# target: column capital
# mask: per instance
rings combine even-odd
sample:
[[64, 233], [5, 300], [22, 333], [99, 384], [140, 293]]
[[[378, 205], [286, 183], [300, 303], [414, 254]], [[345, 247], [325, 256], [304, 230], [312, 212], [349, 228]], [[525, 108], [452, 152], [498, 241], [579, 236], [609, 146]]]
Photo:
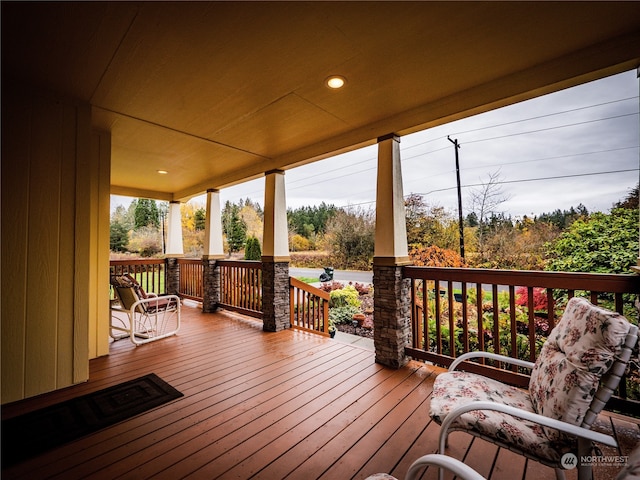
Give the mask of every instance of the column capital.
[[399, 143], [400, 143], [400, 136], [394, 133], [390, 133], [377, 138], [377, 143], [380, 143], [387, 140], [394, 140]]

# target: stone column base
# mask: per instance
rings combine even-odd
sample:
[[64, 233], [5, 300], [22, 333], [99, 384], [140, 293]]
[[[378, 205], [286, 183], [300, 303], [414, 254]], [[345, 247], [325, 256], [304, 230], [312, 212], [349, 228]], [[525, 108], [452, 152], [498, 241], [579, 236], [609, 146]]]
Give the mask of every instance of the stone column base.
[[410, 294], [410, 279], [402, 279], [402, 266], [392, 266], [378, 265], [374, 263], [373, 269], [374, 297], [374, 339], [376, 362], [392, 368], [399, 368], [407, 363], [409, 359], [405, 353], [405, 347], [411, 343]]
[[279, 331], [290, 327], [289, 281], [289, 262], [266, 261], [262, 260], [262, 299], [263, 321], [263, 330], [273, 332]]
[[166, 283], [165, 290], [167, 294], [175, 295], [179, 295], [180, 277], [180, 269], [177, 257], [169, 257], [165, 259], [166, 261], [166, 270], [167, 268]]
[[218, 311], [221, 295], [220, 270], [215, 259], [202, 259], [203, 269], [203, 294], [202, 309], [203, 313], [210, 313]]

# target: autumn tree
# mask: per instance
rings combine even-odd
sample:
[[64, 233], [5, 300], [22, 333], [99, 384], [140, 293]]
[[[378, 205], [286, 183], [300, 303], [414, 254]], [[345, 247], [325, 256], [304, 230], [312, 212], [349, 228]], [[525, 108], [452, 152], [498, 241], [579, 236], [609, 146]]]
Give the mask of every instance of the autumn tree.
[[448, 249], [444, 249], [434, 245], [426, 246], [419, 244], [413, 244], [409, 250], [409, 256], [415, 266], [443, 267], [465, 267], [465, 261], [456, 251]]
[[481, 182], [479, 187], [470, 190], [469, 210], [473, 213], [473, 218], [477, 225], [477, 235], [478, 252], [480, 256], [480, 261], [483, 262], [488, 259], [488, 252], [485, 251], [487, 236], [499, 226], [495, 221], [503, 214], [497, 208], [509, 199], [509, 196], [505, 194], [501, 186], [501, 177], [499, 172], [488, 173], [486, 180]]
[[372, 211], [356, 210], [347, 211], [342, 209], [337, 211], [327, 224], [325, 239], [333, 257], [341, 268], [370, 269], [374, 251], [375, 221]]
[[181, 220], [183, 240], [183, 246], [185, 254], [191, 257], [198, 257], [202, 255], [204, 250], [204, 230], [206, 226], [206, 208], [201, 204], [192, 201], [181, 204]]
[[[452, 214], [442, 207], [436, 206], [430, 206], [424, 202], [422, 196], [415, 194], [410, 194], [405, 200], [405, 217], [407, 229], [407, 240], [409, 245], [413, 244], [434, 245], [444, 249], [457, 249], [459, 245], [458, 228], [457, 222]], [[465, 243], [468, 237], [465, 233]]]

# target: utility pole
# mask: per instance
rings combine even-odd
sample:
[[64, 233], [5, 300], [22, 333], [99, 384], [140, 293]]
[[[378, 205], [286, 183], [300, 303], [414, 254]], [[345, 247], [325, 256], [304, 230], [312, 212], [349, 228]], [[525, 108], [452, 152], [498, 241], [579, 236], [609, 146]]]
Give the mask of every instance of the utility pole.
[[460, 254], [463, 260], [465, 256], [464, 249], [464, 237], [463, 220], [462, 207], [461, 184], [460, 178], [459, 155], [458, 151], [461, 147], [457, 139], [453, 140], [448, 136], [448, 140], [454, 145], [455, 151], [456, 174], [457, 178], [458, 209], [459, 219], [459, 228]]

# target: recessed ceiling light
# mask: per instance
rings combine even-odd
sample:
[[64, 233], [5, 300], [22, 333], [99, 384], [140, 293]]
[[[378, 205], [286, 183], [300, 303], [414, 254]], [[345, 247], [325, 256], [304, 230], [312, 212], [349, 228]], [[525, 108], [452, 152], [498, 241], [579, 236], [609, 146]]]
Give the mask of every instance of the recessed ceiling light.
[[342, 76], [336, 75], [332, 75], [326, 79], [326, 84], [329, 88], [336, 89], [342, 88], [345, 84], [346, 82], [346, 78]]
[[164, 170], [157, 170], [157, 173], [160, 174], [164, 175], [168, 174], [168, 171]]

